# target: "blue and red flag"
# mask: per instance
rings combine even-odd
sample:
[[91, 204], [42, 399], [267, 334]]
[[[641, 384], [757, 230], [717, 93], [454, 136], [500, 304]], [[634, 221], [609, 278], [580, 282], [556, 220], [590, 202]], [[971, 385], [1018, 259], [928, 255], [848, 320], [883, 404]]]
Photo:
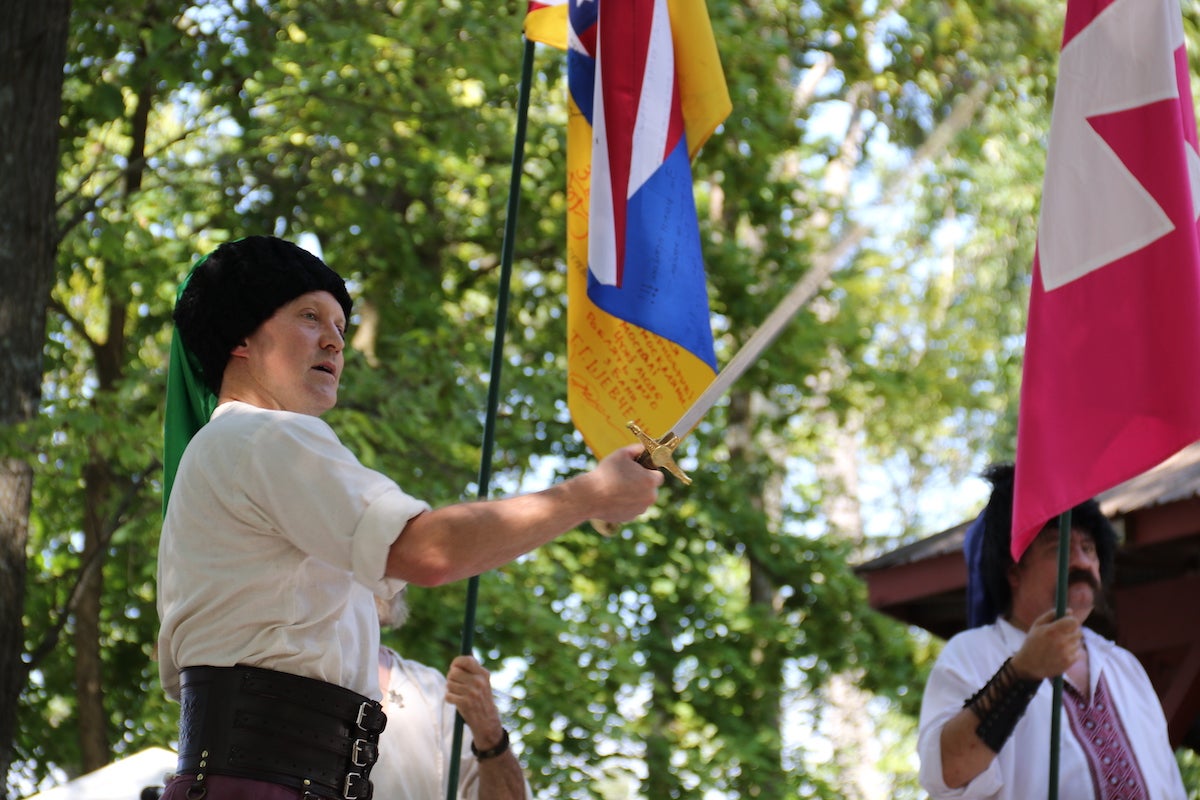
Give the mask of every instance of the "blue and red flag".
[[1016, 560], [1046, 523], [1079, 503], [1149, 469], [1200, 437], [1200, 234], [1197, 230], [1200, 160], [1180, 8], [1177, 0], [1069, 0], [1051, 125], [1025, 347], [1015, 471], [1012, 555]]
[[575, 425], [597, 458], [633, 440], [625, 424], [632, 419], [653, 435], [663, 435], [715, 377], [716, 366], [690, 161], [732, 108], [703, 0], [597, 0], [569, 5], [568, 56], [569, 110], [568, 135], [568, 403]]

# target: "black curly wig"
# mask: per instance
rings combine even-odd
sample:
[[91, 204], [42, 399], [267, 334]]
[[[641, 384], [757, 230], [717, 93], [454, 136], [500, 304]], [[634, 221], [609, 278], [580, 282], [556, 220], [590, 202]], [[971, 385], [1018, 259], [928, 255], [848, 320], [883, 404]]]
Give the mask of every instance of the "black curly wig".
[[250, 236], [220, 246], [195, 266], [174, 311], [175, 324], [185, 346], [199, 362], [203, 381], [218, 396], [225, 369], [233, 349], [285, 304], [311, 291], [328, 291], [340, 304], [348, 320], [351, 313], [351, 301], [343, 279], [319, 258], [293, 243], [272, 236]]
[[[999, 464], [987, 467], [982, 476], [992, 484], [992, 492], [983, 513], [984, 527], [980, 566], [982, 581], [993, 606], [1006, 616], [1011, 610], [1012, 600], [1008, 576], [1009, 569], [1014, 563], [1010, 553], [1013, 501], [1014, 466], [1010, 464]], [[1094, 540], [1099, 561], [1102, 586], [1107, 587], [1111, 585], [1117, 538], [1116, 532], [1093, 498], [1074, 507], [1071, 512], [1072, 527], [1088, 532]], [[1048, 524], [1057, 525], [1057, 517]]]

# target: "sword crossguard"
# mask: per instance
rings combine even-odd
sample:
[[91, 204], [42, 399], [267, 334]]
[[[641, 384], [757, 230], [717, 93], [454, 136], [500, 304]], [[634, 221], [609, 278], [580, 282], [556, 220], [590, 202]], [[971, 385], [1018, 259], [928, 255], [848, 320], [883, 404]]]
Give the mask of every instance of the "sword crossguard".
[[660, 440], [655, 440], [643, 431], [634, 421], [629, 421], [626, 426], [638, 439], [646, 450], [637, 460], [643, 466], [650, 469], [665, 469], [685, 485], [691, 485], [692, 479], [677, 465], [672, 454], [680, 442], [680, 438], [673, 432], [668, 432]]
[[[674, 462], [673, 453], [681, 439], [671, 431], [658, 440], [653, 439], [640, 428], [635, 421], [629, 421], [626, 426], [637, 438], [644, 448], [644, 452], [635, 460], [646, 469], [665, 469], [685, 485], [691, 485], [692, 479]], [[618, 525], [594, 518], [591, 522], [594, 529], [605, 537], [611, 537]]]

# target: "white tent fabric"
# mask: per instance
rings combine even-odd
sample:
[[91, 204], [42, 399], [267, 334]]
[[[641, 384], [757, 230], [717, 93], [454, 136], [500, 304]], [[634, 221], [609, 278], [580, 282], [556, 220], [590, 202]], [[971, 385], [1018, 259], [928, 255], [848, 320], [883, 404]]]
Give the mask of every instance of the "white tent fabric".
[[164, 748], [152, 747], [112, 763], [60, 786], [30, 796], [25, 800], [139, 800], [144, 787], [163, 786], [165, 775], [176, 770], [177, 754]]

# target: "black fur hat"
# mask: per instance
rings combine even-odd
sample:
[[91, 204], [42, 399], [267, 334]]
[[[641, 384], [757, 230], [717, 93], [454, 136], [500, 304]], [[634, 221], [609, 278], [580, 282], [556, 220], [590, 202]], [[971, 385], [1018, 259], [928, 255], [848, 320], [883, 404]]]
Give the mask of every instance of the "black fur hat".
[[290, 242], [272, 236], [251, 236], [221, 245], [195, 266], [174, 311], [174, 321], [184, 344], [200, 364], [203, 381], [215, 394], [219, 394], [223, 375], [232, 350], [282, 306], [301, 295], [314, 291], [327, 291], [336, 299], [349, 320], [352, 304], [343, 279], [316, 256]]
[[[1011, 536], [1014, 484], [1014, 467], [1011, 463], [990, 466], [982, 475], [994, 486], [983, 513], [984, 525], [980, 570], [984, 586], [994, 608], [1006, 615], [1011, 610], [1011, 590], [1008, 580], [1008, 570], [1014, 563], [1011, 556]], [[1116, 532], [1094, 499], [1090, 499], [1072, 508], [1071, 526], [1087, 532], [1093, 537], [1099, 559], [1102, 585], [1107, 588], [1111, 583], [1117, 539]], [[1056, 519], [1049, 524], [1058, 524]]]

